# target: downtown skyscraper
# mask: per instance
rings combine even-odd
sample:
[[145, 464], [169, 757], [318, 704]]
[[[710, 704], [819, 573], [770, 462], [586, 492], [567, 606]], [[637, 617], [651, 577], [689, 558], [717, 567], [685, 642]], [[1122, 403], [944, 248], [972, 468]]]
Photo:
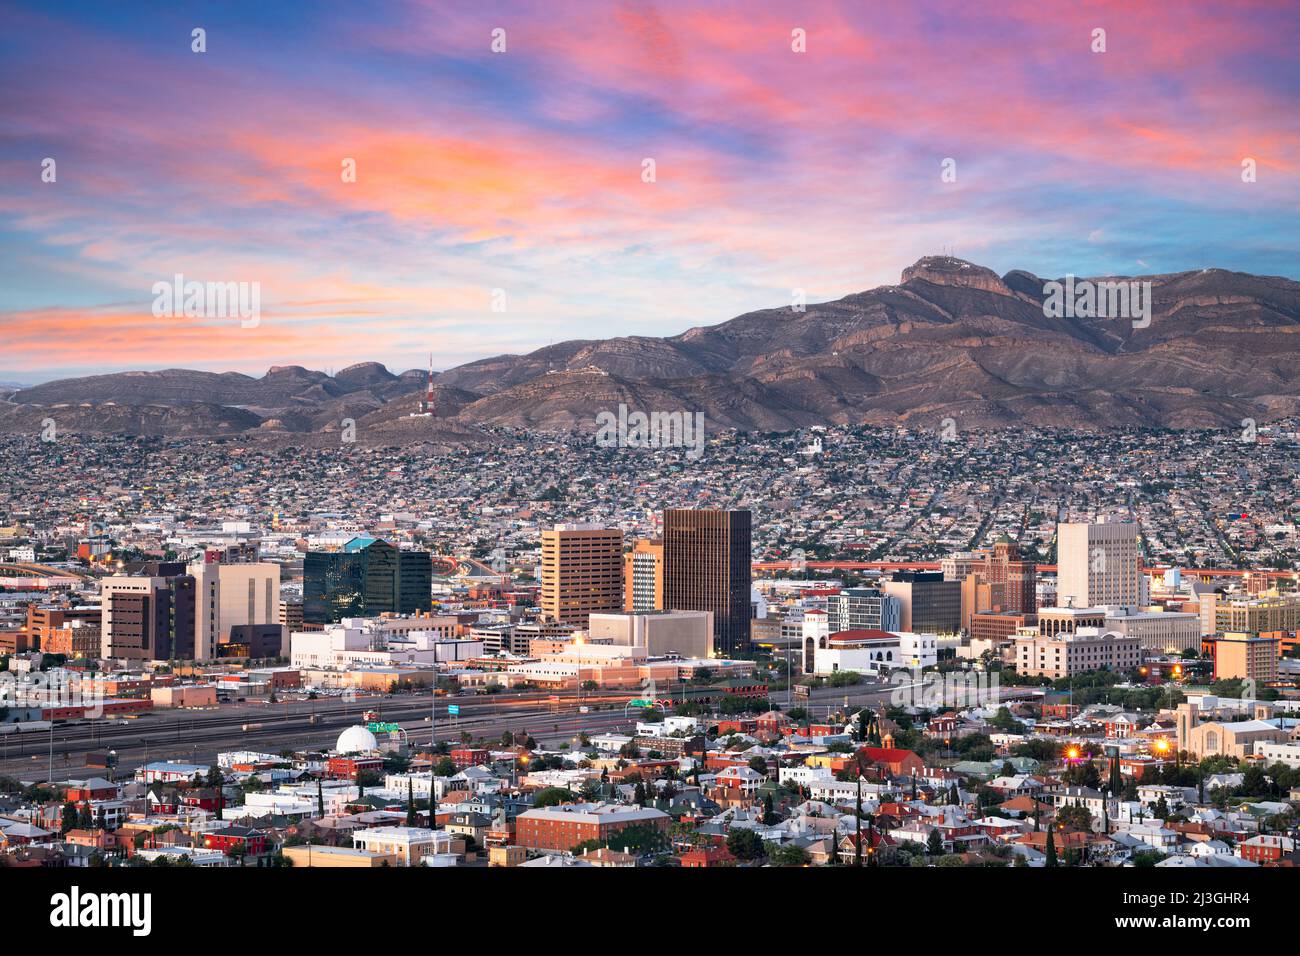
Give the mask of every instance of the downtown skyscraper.
[[598, 524], [572, 523], [558, 525], [541, 533], [541, 584], [540, 603], [544, 619], [587, 628], [590, 614], [617, 612], [623, 608], [623, 533], [617, 528], [606, 528]]
[[1063, 607], [1140, 606], [1146, 603], [1138, 540], [1138, 527], [1134, 522], [1104, 521], [1096, 523], [1060, 523], [1057, 528], [1058, 579], [1056, 604]]
[[714, 646], [718, 653], [728, 655], [749, 650], [751, 611], [751, 513], [746, 510], [727, 511], [714, 509], [666, 509], [663, 514], [664, 574], [664, 604], [667, 609], [712, 611], [714, 615]]

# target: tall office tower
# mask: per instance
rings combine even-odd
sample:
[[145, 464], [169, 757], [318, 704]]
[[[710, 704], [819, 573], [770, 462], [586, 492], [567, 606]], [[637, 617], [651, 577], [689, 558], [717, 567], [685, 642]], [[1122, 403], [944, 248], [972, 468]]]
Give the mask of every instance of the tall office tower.
[[893, 632], [901, 630], [901, 607], [897, 598], [884, 594], [876, 588], [860, 587], [844, 589], [837, 594], [828, 595], [826, 609], [830, 634], [848, 630], [874, 629]]
[[1118, 605], [1136, 607], [1145, 604], [1144, 576], [1141, 571], [1138, 544], [1138, 526], [1133, 522], [1103, 521], [1099, 523], [1062, 523], [1057, 525], [1057, 552], [1058, 560], [1057, 605], [1082, 608]]
[[897, 599], [900, 605], [900, 631], [907, 632], [945, 634], [955, 633], [960, 629], [962, 604], [961, 583], [957, 581], [945, 581], [941, 572], [896, 572], [890, 579], [881, 583], [884, 593]]
[[137, 660], [186, 660], [195, 658], [195, 579], [188, 574], [167, 572], [183, 571], [183, 564], [146, 566], [145, 570], [161, 571], [155, 574], [111, 576], [102, 582], [103, 622], [101, 630], [101, 656]]
[[631, 551], [624, 555], [624, 610], [628, 612], [638, 612], [664, 609], [664, 549], [662, 539], [636, 539]]
[[706, 610], [714, 613], [715, 649], [723, 655], [749, 651], [750, 641], [752, 548], [751, 543], [751, 513], [746, 511], [666, 509], [663, 514], [664, 568], [664, 602], [666, 608], [674, 610]]
[[991, 553], [985, 556], [982, 570], [988, 583], [995, 586], [1002, 585], [1003, 612], [1026, 614], [1036, 613], [1037, 607], [1036, 591], [1037, 571], [1036, 562], [1022, 559], [1020, 552], [1009, 539], [1003, 538], [996, 543]]
[[273, 563], [227, 563], [220, 561], [205, 560], [190, 565], [189, 571], [196, 581], [196, 635], [195, 658], [211, 659], [219, 657], [218, 646], [229, 641], [232, 627], [280, 625], [280, 566]]
[[541, 534], [542, 572], [540, 602], [544, 619], [587, 628], [589, 614], [618, 612], [623, 610], [623, 535], [621, 529], [608, 529], [596, 524], [561, 524]]
[[382, 613], [411, 614], [432, 610], [432, 556], [426, 551], [402, 551], [385, 541], [368, 537], [359, 537], [348, 541], [339, 552], [309, 552], [304, 559], [303, 621], [310, 624], [335, 623], [346, 617], [374, 616]]

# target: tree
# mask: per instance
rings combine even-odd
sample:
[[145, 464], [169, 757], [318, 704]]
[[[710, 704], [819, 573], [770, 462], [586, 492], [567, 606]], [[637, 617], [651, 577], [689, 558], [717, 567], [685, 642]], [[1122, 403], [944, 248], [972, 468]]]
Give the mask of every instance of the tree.
[[78, 807], [72, 802], [68, 802], [63, 805], [62, 812], [61, 833], [66, 834], [71, 830], [77, 828], [78, 818]]
[[808, 861], [808, 855], [802, 848], [790, 843], [780, 847], [770, 843], [767, 847], [767, 856], [772, 864], [782, 867], [797, 867], [805, 865]]
[[1092, 827], [1092, 818], [1088, 809], [1079, 803], [1063, 806], [1059, 809], [1056, 819], [1057, 823], [1069, 830], [1082, 831], [1090, 831]]
[[1046, 861], [1044, 866], [1054, 868], [1060, 865], [1058, 859], [1055, 846], [1053, 831], [1049, 828], [1045, 849]]
[[413, 794], [413, 780], [408, 777], [408, 795], [406, 819], [406, 826], [411, 827], [415, 827], [416, 823], [416, 813]]
[[541, 808], [559, 805], [568, 802], [572, 802], [572, 794], [567, 789], [560, 787], [547, 787], [538, 792], [533, 803], [533, 808]]
[[939, 830], [937, 828], [932, 829], [927, 840], [927, 854], [931, 856], [943, 856], [944, 852], [942, 836]]
[[1005, 733], [1024, 733], [1024, 724], [1016, 720], [1007, 707], [1003, 706], [999, 708], [995, 715], [989, 721], [990, 725]]
[[1241, 787], [1243, 794], [1250, 796], [1263, 796], [1269, 793], [1269, 784], [1264, 769], [1255, 763], [1246, 768], [1243, 774], [1243, 781]]
[[655, 827], [647, 824], [635, 824], [624, 828], [613, 835], [605, 842], [614, 849], [627, 851], [635, 855], [642, 855], [659, 852], [668, 848], [668, 840], [665, 834]]
[[1165, 858], [1165, 855], [1155, 850], [1146, 850], [1133, 853], [1130, 859], [1134, 866], [1140, 868], [1153, 867]]
[[731, 830], [727, 836], [726, 845], [729, 852], [738, 860], [753, 860], [761, 858], [764, 853], [763, 843], [755, 831], [749, 829], [737, 828]]

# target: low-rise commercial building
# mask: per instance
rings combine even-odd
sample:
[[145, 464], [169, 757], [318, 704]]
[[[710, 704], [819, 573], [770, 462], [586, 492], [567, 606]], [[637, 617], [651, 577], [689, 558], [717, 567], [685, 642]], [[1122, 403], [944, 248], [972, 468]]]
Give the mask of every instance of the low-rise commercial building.
[[357, 847], [340, 847], [307, 844], [283, 847], [282, 854], [296, 867], [332, 868], [369, 868], [395, 866], [400, 865], [395, 854], [374, 851]]
[[656, 809], [617, 804], [599, 803], [574, 803], [529, 810], [516, 817], [517, 844], [526, 848], [550, 852], [567, 852], [578, 845], [591, 840], [607, 841], [630, 826], [649, 826], [666, 835], [671, 819], [668, 814]]
[[591, 613], [589, 620], [589, 639], [595, 643], [610, 643], [617, 646], [642, 646], [649, 657], [676, 656], [686, 658], [710, 657], [713, 649], [713, 614], [709, 611], [685, 611], [666, 610], [628, 613]]
[[825, 638], [825, 646], [805, 646], [805, 659], [811, 658], [811, 672], [821, 676], [828, 676], [840, 671], [852, 671], [860, 673], [879, 673], [905, 668], [913, 670], [933, 666], [937, 663], [938, 639], [937, 635], [871, 630], [850, 630], [831, 634]]
[[1171, 611], [1138, 611], [1126, 608], [1107, 611], [1104, 624], [1106, 630], [1138, 638], [1144, 650], [1169, 654], [1200, 647], [1200, 618], [1199, 614]]
[[380, 826], [357, 831], [353, 835], [354, 846], [378, 854], [390, 856], [395, 860], [394, 865], [406, 867], [421, 865], [424, 856], [447, 854], [461, 854], [465, 851], [463, 839], [443, 831], [424, 828], [400, 826]]
[[1219, 680], [1243, 679], [1261, 682], [1276, 680], [1278, 673], [1277, 639], [1257, 636], [1247, 633], [1227, 633], [1213, 641], [1214, 677]]
[[1143, 659], [1140, 638], [1094, 628], [1080, 628], [1072, 633], [1063, 631], [1050, 635], [1023, 636], [1015, 638], [1015, 663], [1019, 674], [1030, 676], [1044, 676], [1055, 679], [1102, 668], [1122, 672], [1138, 667]]

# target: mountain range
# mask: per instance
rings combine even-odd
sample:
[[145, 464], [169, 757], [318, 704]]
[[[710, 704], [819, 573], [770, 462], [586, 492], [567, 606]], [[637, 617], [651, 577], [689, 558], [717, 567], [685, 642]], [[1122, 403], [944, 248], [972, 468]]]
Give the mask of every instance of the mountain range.
[[332, 375], [298, 366], [274, 366], [263, 377], [189, 370], [135, 371], [60, 380], [25, 388], [0, 390], [0, 433], [39, 433], [43, 419], [54, 418], [65, 431], [172, 436], [260, 435], [292, 442], [335, 441], [343, 419], [355, 420], [357, 441], [367, 444], [426, 442], [453, 445], [488, 439], [483, 426], [513, 426], [541, 430], [595, 430], [595, 415], [604, 410], [702, 411], [710, 429], [785, 430], [819, 424], [870, 424], [935, 429], [948, 417], [962, 430], [1026, 425], [1106, 429], [1134, 426], [1177, 428], [1238, 427], [1245, 417], [1265, 422], [1300, 413], [1300, 281], [1214, 269], [1160, 275], [1091, 277], [1092, 281], [1150, 282], [1151, 322], [1140, 328], [1128, 319], [1055, 317], [1044, 307], [1046, 279], [1018, 270], [999, 276], [990, 269], [950, 257], [925, 257], [903, 271], [900, 282], [823, 303], [765, 309], [665, 338], [635, 336], [563, 342], [522, 355], [500, 355], [451, 368], [434, 376], [434, 415], [414, 418], [425, 392], [426, 372], [415, 370], [395, 374], [376, 362], [361, 362]]

